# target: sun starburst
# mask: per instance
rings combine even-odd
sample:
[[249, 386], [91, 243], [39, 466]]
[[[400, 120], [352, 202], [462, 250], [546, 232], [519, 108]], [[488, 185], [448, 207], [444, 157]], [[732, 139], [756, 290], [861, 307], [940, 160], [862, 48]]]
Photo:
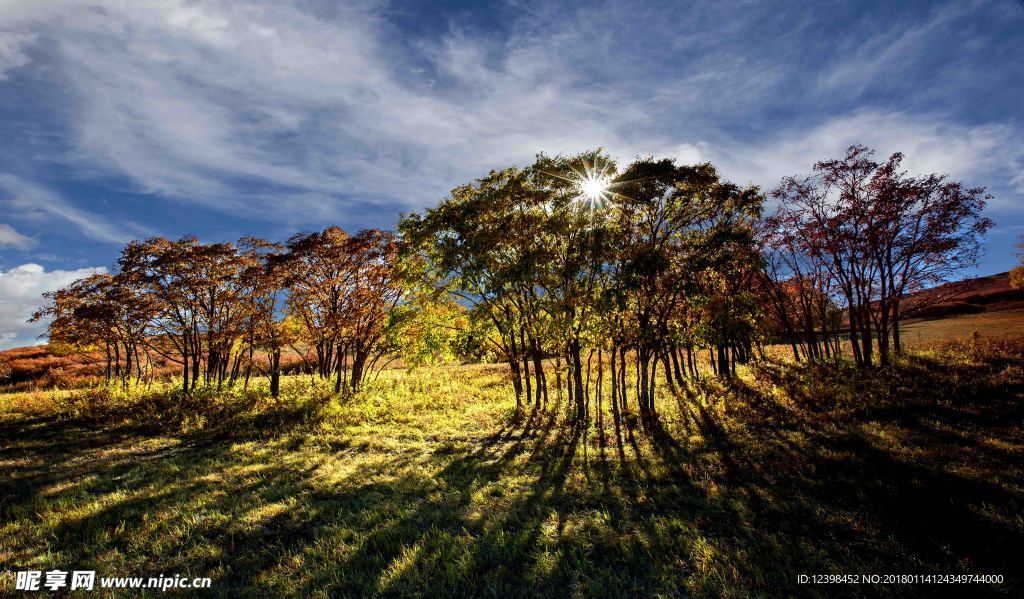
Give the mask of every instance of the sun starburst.
[[587, 165], [581, 172], [577, 172], [577, 178], [575, 182], [577, 193], [577, 201], [585, 203], [592, 211], [600, 208], [614, 195], [611, 190], [612, 180], [609, 174], [610, 167], [606, 164], [599, 168], [593, 165]]

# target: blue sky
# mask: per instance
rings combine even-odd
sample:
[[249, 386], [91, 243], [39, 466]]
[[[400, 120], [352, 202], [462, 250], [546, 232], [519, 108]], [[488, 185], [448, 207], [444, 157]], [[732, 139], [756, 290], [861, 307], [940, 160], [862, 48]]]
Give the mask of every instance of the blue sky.
[[601, 145], [624, 162], [638, 155], [674, 156], [685, 162], [712, 161], [733, 181], [771, 187], [784, 175], [807, 172], [814, 160], [837, 156], [852, 142], [864, 143], [884, 154], [902, 150], [912, 172], [943, 172], [974, 185], [985, 185], [995, 197], [988, 212], [996, 222], [980, 274], [1007, 270], [1017, 261], [1012, 244], [1024, 230], [1024, 9], [1016, 0], [937, 2], [528, 2], [389, 2], [117, 0], [0, 0], [0, 348], [32, 343], [41, 330], [23, 323], [42, 293], [112, 263], [124, 241], [152, 235], [224, 240], [251, 233], [275, 239], [333, 224], [349, 229], [394, 225], [399, 213], [432, 205], [453, 187], [503, 165], [527, 163], [536, 152], [572, 152]]

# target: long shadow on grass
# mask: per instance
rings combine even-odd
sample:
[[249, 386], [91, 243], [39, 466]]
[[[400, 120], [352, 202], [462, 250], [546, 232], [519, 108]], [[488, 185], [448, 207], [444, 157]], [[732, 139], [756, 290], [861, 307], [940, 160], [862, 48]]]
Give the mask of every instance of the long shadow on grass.
[[[429, 585], [431, 593], [509, 595], [561, 593], [574, 588], [586, 594], [619, 595], [636, 592], [673, 594], [685, 591], [681, 582], [686, 566], [676, 561], [690, 550], [686, 542], [738, 525], [739, 517], [729, 505], [711, 498], [671, 460], [657, 466], [647, 463], [652, 457], [632, 425], [625, 425], [628, 446], [618, 448], [628, 461], [641, 466], [609, 470], [600, 484], [584, 477], [583, 427], [555, 412], [533, 414], [519, 435], [498, 434], [504, 442], [486, 439], [477, 449], [443, 457], [444, 465], [433, 475], [437, 490], [399, 513], [399, 517], [375, 528], [340, 568], [353, 571], [381, 571], [375, 587], [345, 587], [346, 592], [415, 593]], [[330, 585], [331, 573], [325, 571], [306, 588], [310, 591]]]
[[[987, 448], [986, 438], [1013, 439], [1020, 444], [1021, 396], [1008, 403], [994, 398], [1006, 388], [982, 389], [957, 399], [972, 406], [970, 416], [948, 406], [933, 404], [928, 390], [911, 401], [885, 396], [885, 386], [906, 381], [898, 373], [874, 390], [884, 409], [867, 406], [834, 415], [815, 411], [793, 414], [789, 408], [771, 407], [772, 397], [748, 398], [758, 392], [750, 387], [734, 390], [758, 405], [758, 418], [750, 425], [722, 428], [701, 401], [679, 401], [686, 417], [696, 422], [716, 459], [704, 468], [733, 503], [741, 505], [746, 525], [732, 532], [744, 551], [759, 558], [733, 561], [747, 580], [767, 581], [767, 588], [800, 590], [792, 585], [796, 574], [810, 572], [875, 572], [884, 567], [910, 571], [1011, 573], [1016, 569], [1024, 536], [1017, 518], [1023, 503], [1019, 488], [1020, 468], [1009, 457], [1022, 457], [1019, 448]], [[677, 459], [680, 451], [655, 421], [647, 426], [653, 445], [668, 459]], [[949, 385], [938, 371], [913, 373], [917, 385]], [[983, 422], [979, 428], [951, 434], [950, 429]], [[907, 594], [928, 594], [926, 587], [903, 589]], [[1012, 586], [976, 590], [1012, 593]], [[774, 414], [772, 426], [764, 426], [764, 414]], [[870, 389], [873, 380], [858, 383]]]
[[[992, 572], [1012, 576], [1024, 542], [1017, 514], [1024, 511], [1020, 490], [1020, 400], [977, 403], [984, 391], [962, 406], [922, 402], [866, 407], [834, 414], [822, 409], [797, 411], [753, 386], [737, 386], [727, 400], [756, 408], [756, 422], [730, 416], [692, 391], [660, 406], [660, 417], [613, 412], [595, 438], [619, 457], [608, 461], [582, 450], [588, 433], [558, 407], [528, 410], [493, 433], [463, 446], [389, 453], [339, 441], [308, 451], [304, 436], [270, 436], [257, 443], [243, 437], [162, 439], [161, 444], [133, 429], [94, 431], [69, 423], [40, 420], [0, 426], [0, 458], [15, 464], [0, 483], [3, 523], [57, 511], [64, 517], [36, 526], [38, 536], [14, 542], [12, 564], [95, 567], [109, 574], [180, 573], [215, 577], [214, 593], [224, 596], [491, 595], [736, 595], [877, 594], [893, 588], [800, 587], [796, 574], [834, 572]], [[903, 586], [902, 595], [926, 595], [935, 589]], [[585, 477], [587, 459], [598, 460], [597, 476]], [[972, 591], [1015, 591], [1014, 582], [999, 588], [972, 587]], [[898, 373], [877, 389], [905, 384]], [[913, 377], [937, 376], [926, 363]], [[800, 372], [777, 372], [799, 383]], [[974, 451], [979, 461], [963, 463]]]

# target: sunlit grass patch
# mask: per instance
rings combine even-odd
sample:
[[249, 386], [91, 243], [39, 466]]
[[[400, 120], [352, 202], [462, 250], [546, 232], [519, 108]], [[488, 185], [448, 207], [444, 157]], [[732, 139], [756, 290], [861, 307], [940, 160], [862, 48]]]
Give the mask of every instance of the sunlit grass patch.
[[[179, 573], [214, 577], [214, 596], [493, 595], [662, 595], [733, 596], [802, 594], [795, 575], [809, 572], [988, 571], [1010, 575], [1024, 531], [1024, 429], [1022, 425], [1020, 351], [1010, 344], [965, 343], [919, 351], [888, 371], [862, 375], [775, 363], [744, 368], [736, 385], [699, 382], [677, 397], [661, 391], [657, 420], [612, 412], [606, 395], [602, 417], [578, 427], [562, 403], [516, 413], [511, 387], [500, 368], [476, 366], [385, 372], [360, 395], [337, 397], [328, 385], [305, 376], [288, 378], [277, 401], [253, 391], [230, 390], [182, 400], [178, 415], [199, 411], [206, 421], [176, 417], [147, 422], [138, 415], [180, 399], [171, 386], [109, 394], [109, 412], [87, 415], [60, 411], [79, 400], [66, 390], [55, 407], [7, 396], [0, 454], [6, 477], [0, 481], [0, 556], [4, 563], [35, 569], [94, 567], [102, 576]], [[1011, 593], [1014, 583], [984, 591]]]

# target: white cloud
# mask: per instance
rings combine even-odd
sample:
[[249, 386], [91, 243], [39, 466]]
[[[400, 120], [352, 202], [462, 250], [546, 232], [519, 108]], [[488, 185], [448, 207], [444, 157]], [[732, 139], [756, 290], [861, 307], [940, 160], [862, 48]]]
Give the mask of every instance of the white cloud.
[[0, 223], [0, 249], [7, 247], [17, 249], [26, 250], [35, 245], [35, 240], [20, 233], [9, 225]]
[[46, 323], [30, 323], [26, 322], [44, 302], [43, 293], [61, 288], [78, 279], [99, 273], [103, 273], [107, 270], [101, 267], [72, 270], [59, 270], [47, 271], [39, 264], [29, 263], [4, 271], [0, 271], [0, 349], [40, 343], [37, 337], [45, 332]]
[[[126, 176], [140, 191], [217, 208], [229, 213], [300, 227], [345, 217], [352, 204], [362, 202], [408, 209], [430, 204], [454, 186], [502, 165], [527, 162], [537, 151], [569, 153], [600, 145], [624, 161], [643, 154], [676, 155], [685, 161], [714, 160], [727, 175], [771, 187], [781, 175], [806, 171], [814, 160], [838, 154], [850, 142], [864, 142], [884, 152], [900, 149], [926, 168], [1003, 176], [1019, 164], [1011, 143], [1020, 128], [998, 123], [965, 128], [940, 115], [910, 115], [881, 110], [853, 114], [812, 105], [823, 98], [855, 97], [870, 85], [920, 60], [962, 10], [937, 10], [914, 27], [895, 22], [875, 35], [851, 36], [834, 62], [815, 64], [798, 40], [801, 31], [824, 31], [807, 10], [795, 16], [773, 8], [698, 3], [668, 18], [651, 7], [611, 3], [570, 8], [518, 3], [505, 32], [493, 36], [452, 25], [446, 34], [423, 40], [407, 40], [386, 17], [399, 8], [376, 0], [332, 5], [330, 10], [310, 11], [311, 3], [156, 0], [10, 0], [0, 3], [0, 21], [34, 36], [11, 45], [21, 57], [32, 43], [46, 45], [47, 75], [70, 95], [63, 110], [71, 149], [57, 159], [79, 174]], [[75, 224], [97, 238], [120, 239], [124, 235], [79, 213]], [[775, 124], [761, 114], [796, 110], [805, 105], [809, 116]], [[748, 45], [758, 32], [772, 42]], [[989, 151], [1000, 155], [991, 168], [984, 156]]]
[[900, 22], [889, 23], [887, 28], [870, 37], [855, 40], [855, 46], [843, 48], [838, 61], [822, 71], [818, 79], [818, 91], [851, 94], [859, 93], [878, 81], [896, 77], [906, 77], [914, 70], [915, 62], [928, 55], [928, 49], [932, 44], [943, 43], [948, 37], [950, 28], [956, 26], [956, 22], [964, 13], [977, 9], [966, 3], [951, 4], [934, 11], [928, 19], [909, 27]]
[[[326, 20], [281, 3], [241, 4], [230, 2], [130, 2], [99, 0], [63, 3], [63, 10], [35, 11], [30, 4], [8, 6], [8, 20], [49, 34], [59, 77], [67, 82], [75, 100], [69, 116], [74, 150], [68, 160], [82, 169], [127, 175], [141, 190], [271, 219], [294, 217], [309, 197], [349, 197], [368, 202], [418, 206], [434, 201], [456, 184], [502, 164], [527, 161], [538, 151], [569, 152], [599, 145], [631, 155], [646, 150], [639, 130], [651, 124], [641, 105], [616, 101], [619, 91], [578, 87], [570, 65], [547, 45], [554, 42], [522, 35], [500, 43], [455, 32], [418, 51], [438, 80], [424, 79], [406, 56], [395, 52], [392, 32], [374, 4], [349, 6]], [[271, 193], [239, 192], [238, 181], [265, 183], [281, 188]], [[558, 47], [571, 48], [572, 38], [557, 41]]]
[[936, 115], [913, 115], [887, 112], [865, 111], [853, 115], [831, 119], [815, 127], [785, 130], [758, 143], [718, 145], [709, 152], [712, 160], [719, 164], [726, 175], [741, 183], [753, 182], [770, 190], [783, 176], [809, 174], [815, 161], [841, 157], [849, 145], [861, 143], [877, 151], [879, 160], [897, 151], [905, 155], [904, 168], [913, 174], [942, 172], [971, 185], [989, 186], [1004, 191], [1005, 195], [996, 195], [991, 208], [1004, 211], [1021, 209], [1011, 194], [1024, 192], [1024, 181], [1011, 179], [1012, 175], [1024, 169], [1024, 147], [1020, 143], [1019, 131], [1009, 125], [986, 125], [973, 127], [952, 123]]
[[6, 191], [8, 197], [4, 198], [11, 212], [22, 219], [51, 221], [56, 220], [73, 225], [86, 237], [102, 242], [114, 244], [123, 244], [135, 238], [148, 236], [151, 231], [147, 228], [130, 221], [115, 224], [110, 219], [87, 212], [73, 206], [51, 190], [13, 175], [0, 173], [0, 190]]
[[8, 78], [7, 72], [29, 64], [30, 58], [26, 52], [26, 47], [36, 40], [36, 35], [31, 33], [0, 29], [0, 82]]

